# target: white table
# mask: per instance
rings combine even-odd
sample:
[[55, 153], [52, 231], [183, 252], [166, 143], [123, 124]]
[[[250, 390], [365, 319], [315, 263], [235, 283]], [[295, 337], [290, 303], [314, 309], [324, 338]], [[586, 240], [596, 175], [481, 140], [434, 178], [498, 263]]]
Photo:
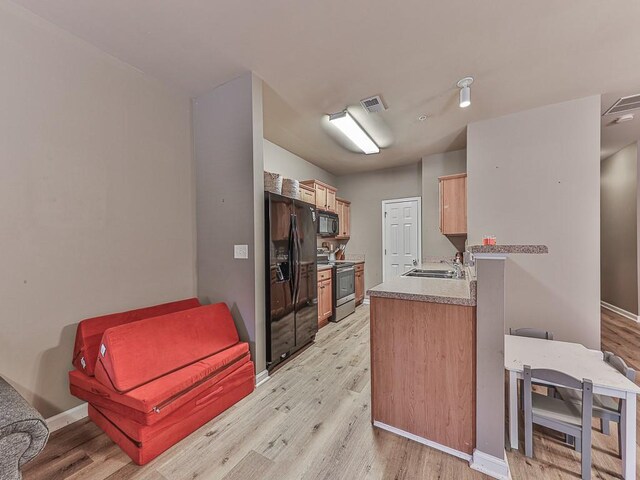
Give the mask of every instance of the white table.
[[610, 365], [604, 361], [602, 352], [588, 349], [581, 344], [505, 335], [505, 369], [509, 371], [509, 432], [511, 449], [518, 449], [518, 415], [517, 380], [523, 378], [523, 365], [529, 365], [532, 369], [545, 368], [560, 371], [581, 380], [590, 379], [593, 383], [593, 393], [622, 399], [622, 417], [620, 426], [622, 434], [623, 478], [636, 480], [636, 395], [640, 393], [640, 388]]

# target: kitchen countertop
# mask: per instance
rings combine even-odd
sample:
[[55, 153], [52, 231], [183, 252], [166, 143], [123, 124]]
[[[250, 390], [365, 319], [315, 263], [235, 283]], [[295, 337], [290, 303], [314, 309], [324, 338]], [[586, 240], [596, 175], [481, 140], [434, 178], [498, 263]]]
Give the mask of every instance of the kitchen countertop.
[[319, 264], [317, 267], [317, 271], [321, 271], [328, 270], [332, 269], [332, 266], [327, 264]]
[[[367, 293], [370, 297], [378, 297], [457, 305], [476, 306], [476, 280], [470, 269], [465, 268], [465, 279], [448, 279], [399, 276], [370, 289]], [[425, 269], [451, 269], [450, 265], [439, 263], [424, 263], [418, 268]]]

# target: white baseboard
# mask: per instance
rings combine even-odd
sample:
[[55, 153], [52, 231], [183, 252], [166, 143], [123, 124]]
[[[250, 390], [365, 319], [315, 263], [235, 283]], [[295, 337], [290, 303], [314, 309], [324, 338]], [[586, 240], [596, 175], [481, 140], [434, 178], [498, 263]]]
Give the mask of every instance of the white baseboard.
[[363, 304], [366, 305], [370, 305], [370, 299], [369, 297], [365, 297], [364, 301], [363, 299]]
[[601, 306], [606, 309], [611, 311], [626, 318], [639, 323], [639, 316], [614, 305], [608, 303], [601, 300]]
[[506, 452], [504, 458], [499, 458], [480, 451], [476, 449], [474, 449], [473, 455], [470, 461], [470, 467], [475, 470], [500, 480], [510, 480], [511, 476], [509, 466], [506, 457]]
[[267, 370], [263, 370], [263, 371], [258, 373], [256, 376], [256, 387], [260, 386], [270, 379], [270, 378], [269, 374]]
[[51, 433], [88, 416], [88, 403], [83, 403], [73, 408], [46, 419], [46, 423]]
[[373, 425], [379, 428], [409, 439], [438, 450], [465, 460], [471, 462], [472, 456], [468, 454], [416, 435], [374, 420]]

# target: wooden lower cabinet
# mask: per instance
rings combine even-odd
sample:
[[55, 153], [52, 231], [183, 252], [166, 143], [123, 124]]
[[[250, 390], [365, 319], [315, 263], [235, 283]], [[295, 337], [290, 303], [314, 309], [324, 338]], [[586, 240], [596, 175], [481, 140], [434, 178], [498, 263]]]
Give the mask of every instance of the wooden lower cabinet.
[[364, 270], [364, 263], [359, 263], [355, 265], [355, 295], [356, 305], [359, 305], [363, 303], [365, 296]]
[[318, 327], [321, 328], [327, 325], [333, 313], [333, 296], [332, 273], [332, 269], [318, 271], [318, 282], [317, 286], [318, 290]]
[[371, 335], [370, 339], [372, 378], [372, 420], [450, 448], [466, 454], [472, 454], [475, 444], [476, 338], [476, 316], [475, 307], [375, 297], [371, 299], [370, 323]]

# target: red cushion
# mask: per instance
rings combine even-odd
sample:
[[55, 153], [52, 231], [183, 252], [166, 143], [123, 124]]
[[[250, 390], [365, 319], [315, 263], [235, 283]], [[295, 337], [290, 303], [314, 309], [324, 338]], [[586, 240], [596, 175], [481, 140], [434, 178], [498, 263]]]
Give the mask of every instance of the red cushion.
[[252, 364], [248, 364], [224, 382], [224, 386], [209, 397], [205, 397], [194, 409], [179, 411], [154, 426], [146, 427], [135, 424], [128, 418], [93, 405], [89, 404], [89, 416], [114, 442], [118, 444], [133, 461], [139, 465], [144, 465], [206, 423], [248, 395], [254, 390], [255, 380]]
[[106, 329], [120, 325], [144, 319], [193, 308], [199, 307], [200, 303], [197, 298], [191, 298], [154, 306], [87, 319], [80, 322], [77, 328], [72, 362], [76, 369], [88, 375], [93, 376], [98, 355], [101, 338]]
[[124, 433], [134, 440], [140, 442], [148, 441], [168, 427], [183, 420], [189, 416], [200, 410], [206, 409], [226, 394], [234, 390], [241, 384], [248, 383], [253, 389], [255, 385], [254, 365], [250, 362], [245, 364], [224, 379], [218, 382], [194, 399], [152, 425], [143, 425], [122, 414], [103, 408], [97, 407], [118, 425]]
[[228, 348], [239, 342], [238, 334], [229, 309], [223, 302], [147, 319], [107, 329], [103, 334], [95, 374], [97, 380], [118, 392], [126, 392]]
[[[250, 360], [248, 343], [239, 343], [237, 345], [150, 382], [126, 393], [118, 393], [100, 383], [96, 378], [86, 376], [76, 371], [69, 372], [70, 390], [73, 395], [95, 405], [123, 415], [140, 424], [151, 425], [170, 415], [183, 406], [209, 393], [216, 385], [247, 365], [253, 370], [253, 364]], [[255, 371], [250, 374], [255, 376]]]

